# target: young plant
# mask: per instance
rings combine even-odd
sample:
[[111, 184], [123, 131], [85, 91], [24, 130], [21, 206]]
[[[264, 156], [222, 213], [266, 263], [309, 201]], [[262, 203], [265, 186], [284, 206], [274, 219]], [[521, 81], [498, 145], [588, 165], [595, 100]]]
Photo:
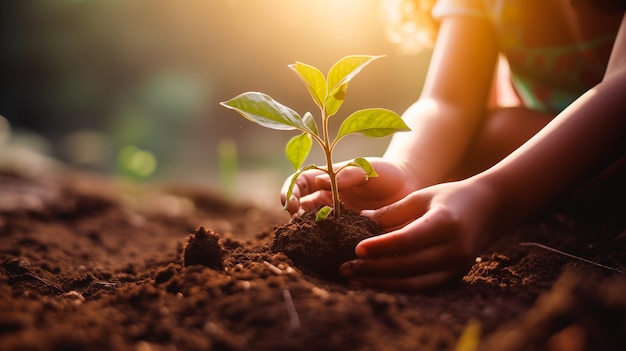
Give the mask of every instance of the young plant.
[[[340, 217], [341, 205], [337, 184], [337, 174], [347, 167], [354, 166], [361, 168], [367, 177], [379, 176], [366, 159], [358, 157], [337, 170], [333, 168], [332, 153], [339, 140], [350, 134], [360, 134], [370, 137], [384, 137], [399, 131], [406, 131], [410, 130], [398, 114], [388, 109], [374, 108], [359, 110], [351, 114], [342, 122], [336, 135], [331, 139], [329, 128], [329, 119], [336, 114], [344, 101], [348, 84], [367, 64], [383, 56], [351, 55], [341, 59], [332, 66], [326, 77], [315, 67], [298, 62], [289, 66], [303, 81], [321, 113], [321, 131], [311, 112], [307, 112], [302, 116], [290, 108], [279, 103], [269, 96], [258, 92], [247, 92], [219, 104], [236, 111], [249, 120], [268, 128], [280, 130], [297, 130], [302, 133], [290, 139], [286, 146], [285, 152], [295, 171], [286, 195], [287, 200], [291, 197], [297, 178], [306, 170], [316, 169], [327, 173], [330, 179], [333, 207], [325, 206], [317, 214], [317, 220], [323, 220], [332, 212], [335, 217]], [[315, 165], [302, 166], [312, 147], [312, 139], [322, 147], [326, 162], [326, 167], [319, 167]]]

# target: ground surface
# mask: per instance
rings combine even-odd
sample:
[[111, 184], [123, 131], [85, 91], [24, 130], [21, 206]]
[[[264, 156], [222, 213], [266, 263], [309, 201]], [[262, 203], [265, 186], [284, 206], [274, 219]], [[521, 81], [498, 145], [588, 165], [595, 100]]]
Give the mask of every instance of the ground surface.
[[[622, 274], [534, 246], [523, 246], [521, 242], [541, 243], [622, 270], [625, 260], [624, 207], [616, 217], [584, 219], [558, 214], [519, 230], [485, 251], [460, 285], [424, 294], [402, 294], [371, 290], [357, 290], [303, 273], [285, 255], [269, 253], [274, 226], [288, 221], [286, 214], [227, 202], [207, 190], [177, 186], [139, 188], [76, 173], [48, 172], [37, 177], [4, 170], [0, 174], [0, 350], [456, 350], [626, 350], [626, 278]], [[218, 235], [223, 256], [222, 265], [211, 268], [198, 264], [183, 265], [183, 249], [188, 239], [202, 226], [210, 236]]]

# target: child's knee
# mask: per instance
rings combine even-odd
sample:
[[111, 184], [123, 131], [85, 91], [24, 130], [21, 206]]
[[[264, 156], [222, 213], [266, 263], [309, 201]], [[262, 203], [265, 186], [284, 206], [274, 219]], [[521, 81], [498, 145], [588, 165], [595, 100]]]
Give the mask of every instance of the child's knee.
[[522, 108], [503, 108], [492, 111], [486, 119], [483, 125], [481, 136], [487, 140], [489, 147], [502, 152], [509, 153], [521, 145], [529, 139], [545, 126], [550, 121], [551, 116], [538, 112]]

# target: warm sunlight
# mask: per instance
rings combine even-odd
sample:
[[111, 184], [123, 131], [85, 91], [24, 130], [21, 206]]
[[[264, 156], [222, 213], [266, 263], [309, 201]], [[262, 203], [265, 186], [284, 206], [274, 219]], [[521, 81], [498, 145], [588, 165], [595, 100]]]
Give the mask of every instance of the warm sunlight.
[[626, 47], [626, 0], [0, 0], [0, 351], [243, 351], [392, 350], [397, 351], [626, 350], [626, 94], [626, 63], [620, 50]]
[[[345, 105], [347, 111], [375, 105], [402, 112], [418, 95], [428, 55], [407, 55], [388, 38], [382, 7], [385, 0], [305, 0], [133, 1], [57, 0], [35, 6], [24, 3], [11, 9], [16, 14], [6, 25], [3, 59], [11, 67], [11, 74], [2, 79], [4, 99], [3, 114], [14, 129], [29, 130], [41, 136], [36, 147], [77, 166], [128, 175], [141, 179], [191, 178], [201, 182], [218, 182], [220, 177], [216, 169], [219, 146], [225, 136], [233, 138], [242, 168], [238, 171], [243, 183], [249, 184], [247, 168], [271, 169], [270, 179], [283, 179], [290, 167], [282, 156], [275, 152], [284, 141], [281, 137], [268, 139], [253, 126], [248, 126], [219, 108], [218, 103], [244, 90], [266, 91], [302, 113], [312, 109], [306, 90], [287, 65], [298, 61], [314, 65], [326, 72], [339, 57], [355, 54], [387, 55], [358, 78]], [[130, 166], [145, 158], [135, 158], [132, 164], [122, 151], [131, 148], [141, 150], [137, 155], [148, 155], [157, 168], [136, 169]], [[379, 153], [387, 141], [382, 140], [364, 145], [371, 154]]]

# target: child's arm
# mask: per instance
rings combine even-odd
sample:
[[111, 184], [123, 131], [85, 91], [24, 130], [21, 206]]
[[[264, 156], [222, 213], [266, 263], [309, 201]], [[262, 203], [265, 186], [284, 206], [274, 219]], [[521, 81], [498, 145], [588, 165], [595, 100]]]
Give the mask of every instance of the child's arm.
[[626, 148], [626, 15], [622, 22], [603, 81], [578, 99], [534, 137], [496, 166], [477, 177], [477, 181], [490, 185], [501, 195], [502, 211], [507, 214], [505, 224], [517, 222], [526, 218], [538, 209], [558, 198], [598, 173], [624, 155]]
[[[346, 208], [356, 210], [377, 208], [398, 200], [412, 191], [445, 180], [453, 169], [458, 166], [467, 151], [481, 120], [486, 114], [487, 101], [497, 60], [498, 45], [493, 28], [484, 20], [474, 18], [450, 17], [443, 20], [420, 99], [405, 112], [403, 117], [412, 131], [405, 133], [397, 133], [393, 138], [383, 158], [371, 159], [372, 164], [381, 176], [366, 181], [363, 172], [358, 168], [347, 169], [338, 176], [342, 202]], [[330, 184], [325, 177], [317, 172], [305, 172], [299, 177], [293, 190], [294, 195], [287, 204], [291, 214], [315, 208], [328, 201]], [[287, 183], [282, 192], [282, 201], [285, 202]]]
[[396, 290], [422, 290], [453, 281], [467, 272], [474, 259], [490, 241], [510, 227], [533, 216], [536, 212], [590, 178], [623, 155], [626, 148], [626, 16], [621, 26], [604, 80], [556, 117], [548, 126], [517, 150], [495, 166], [484, 172], [462, 181], [435, 185], [412, 193], [400, 201], [375, 211], [363, 212], [391, 231], [383, 235], [365, 240], [358, 244], [356, 251], [362, 259], [347, 262], [342, 267], [342, 274], [358, 284]]
[[443, 18], [420, 99], [404, 113], [403, 118], [412, 130], [410, 133], [398, 133], [394, 135], [383, 157], [390, 162], [406, 167], [422, 187], [445, 181], [459, 165], [466, 154], [481, 122], [488, 113], [487, 104], [497, 60], [498, 44], [493, 29], [486, 20], [454, 16]]

